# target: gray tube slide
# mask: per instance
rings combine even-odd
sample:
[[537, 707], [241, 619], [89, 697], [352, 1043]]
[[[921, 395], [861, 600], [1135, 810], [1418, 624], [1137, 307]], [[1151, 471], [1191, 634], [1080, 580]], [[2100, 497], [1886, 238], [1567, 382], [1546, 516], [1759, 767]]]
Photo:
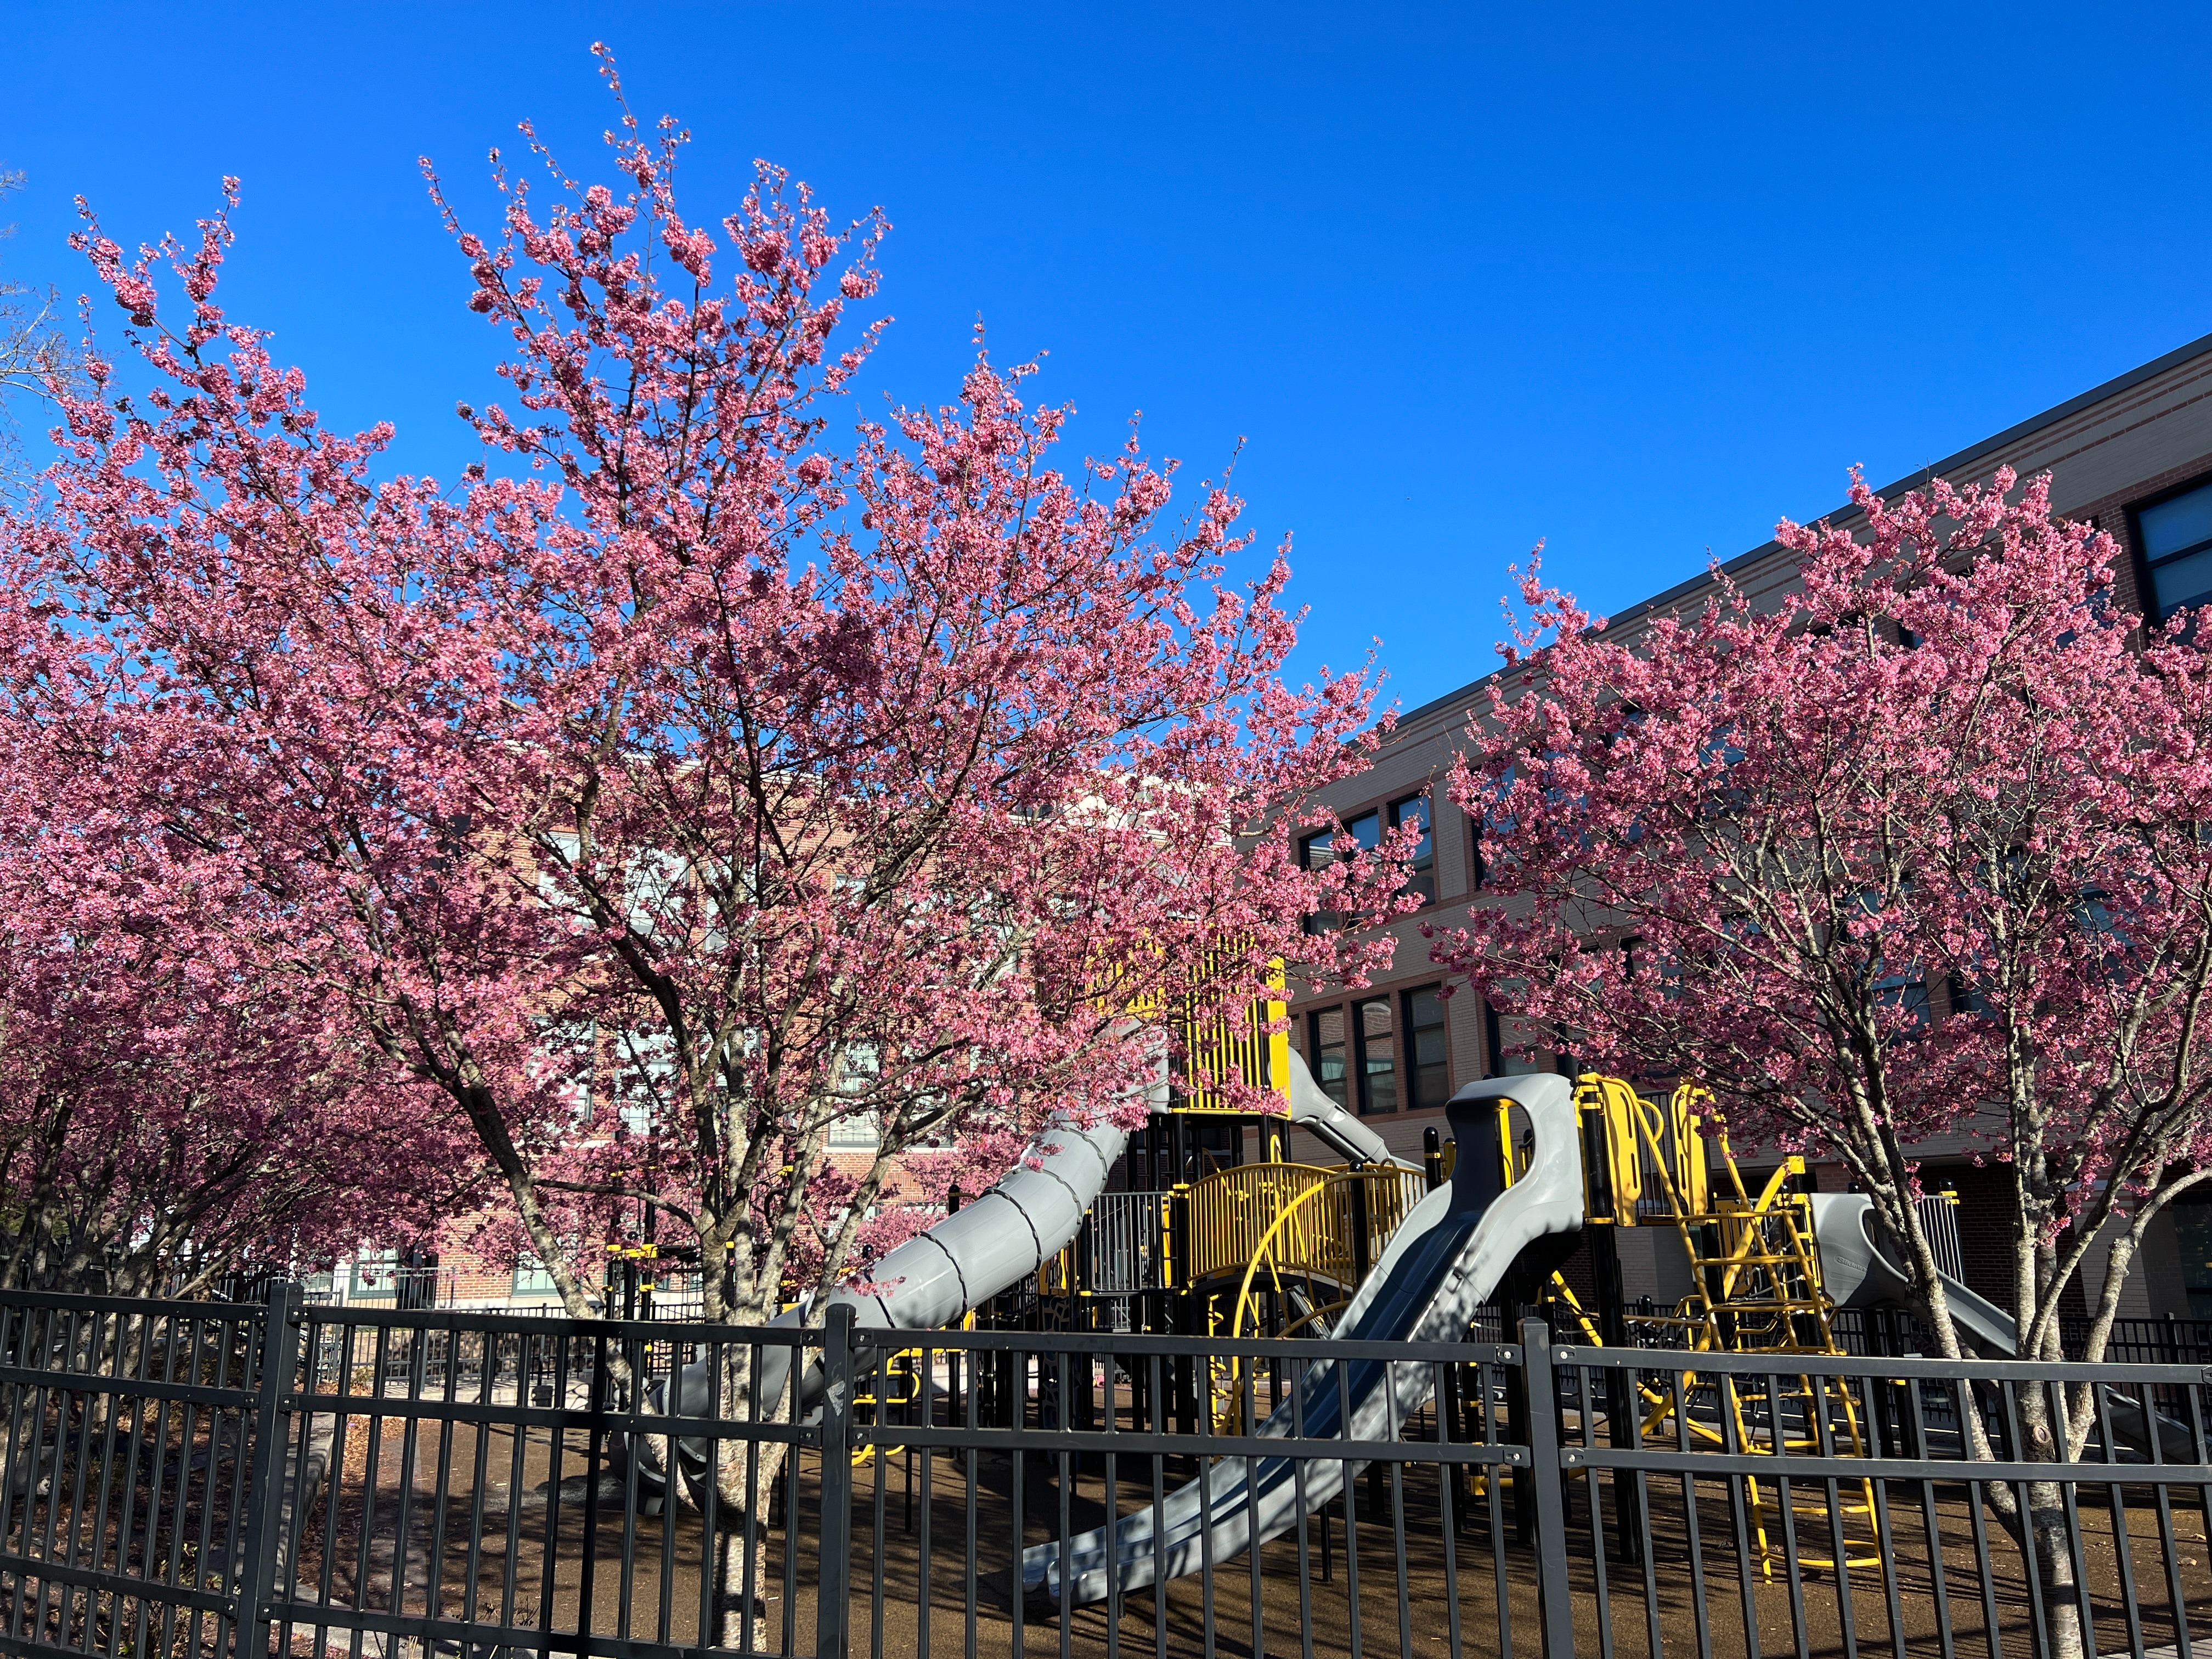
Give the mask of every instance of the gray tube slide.
[[[1006, 1176], [973, 1202], [890, 1251], [875, 1266], [864, 1290], [850, 1280], [831, 1291], [827, 1304], [851, 1305], [858, 1326], [869, 1328], [927, 1329], [949, 1325], [981, 1304], [1033, 1274], [1072, 1240], [1126, 1146], [1127, 1133], [1105, 1121], [1086, 1128], [1066, 1115], [1055, 1115], [1036, 1134]], [[647, 1408], [676, 1415], [711, 1413], [716, 1395], [711, 1361], [700, 1360], [677, 1371], [668, 1386], [656, 1380], [647, 1387]], [[793, 1350], [779, 1346], [757, 1349], [763, 1414], [773, 1410], [784, 1394]], [[656, 1489], [665, 1484], [652, 1439], [641, 1437], [630, 1446], [641, 1480]], [[803, 1417], [817, 1406], [823, 1384], [818, 1362], [809, 1361], [799, 1379], [796, 1415]], [[710, 1452], [703, 1440], [679, 1442], [682, 1458], [695, 1480], [702, 1477]], [[786, 1310], [769, 1323], [772, 1328], [794, 1328], [805, 1322], [804, 1305]], [[1165, 1105], [1164, 1075], [1147, 1089], [1157, 1111]]]
[[[1911, 1305], [1913, 1295], [1910, 1274], [1884, 1248], [1877, 1237], [1871, 1200], [1863, 1194], [1822, 1194], [1810, 1195], [1811, 1221], [1820, 1258], [1823, 1286], [1838, 1306], [1857, 1309], [1888, 1304]], [[2009, 1358], [2016, 1352], [2017, 1327], [2010, 1316], [1957, 1279], [1939, 1273], [1956, 1328], [1988, 1357]]]
[[1395, 1156], [1374, 1129], [1332, 1100], [1314, 1079], [1302, 1055], [1293, 1048], [1289, 1052], [1288, 1118], [1353, 1164], [1392, 1164], [1419, 1172], [1417, 1167]]
[[[869, 1328], [927, 1329], [947, 1326], [981, 1304], [1036, 1273], [1073, 1240], [1127, 1146], [1127, 1133], [1104, 1121], [1087, 1128], [1068, 1116], [1054, 1116], [1036, 1136], [1000, 1182], [957, 1212], [891, 1251], [870, 1272], [866, 1291], [840, 1285], [828, 1302], [853, 1305], [858, 1325]], [[1378, 1134], [1329, 1099], [1315, 1083], [1296, 1050], [1291, 1052], [1288, 1116], [1356, 1163], [1397, 1163]], [[1159, 1074], [1146, 1090], [1151, 1111], [1166, 1112], [1170, 1097], [1164, 1060]], [[777, 1322], [797, 1323], [799, 1315], [793, 1310]]]
[[[1820, 1256], [1824, 1288], [1839, 1307], [1863, 1308], [1887, 1304], [1911, 1307], [1914, 1297], [1909, 1273], [1879, 1242], [1870, 1198], [1863, 1194], [1811, 1195], [1811, 1220]], [[2013, 1317], [1954, 1278], [1938, 1273], [1954, 1326], [1987, 1358], [2011, 1358], [2017, 1353], [2017, 1325]], [[2108, 1388], [2103, 1391], [2105, 1415], [2122, 1448], [2142, 1456], [2148, 1451], [2141, 1402]], [[2188, 1425], [2161, 1413], [2156, 1417], [2162, 1462], [2187, 1463], [2197, 1461], [2193, 1436]]]
[[[941, 1328], [1034, 1274], [1072, 1241], [1126, 1147], [1127, 1133], [1104, 1121], [1088, 1127], [1063, 1114], [1048, 1120], [998, 1183], [957, 1212], [886, 1254], [863, 1281], [848, 1281], [830, 1292], [829, 1305], [848, 1304], [862, 1328], [921, 1330]], [[1287, 1116], [1355, 1163], [1397, 1163], [1378, 1135], [1328, 1097], [1315, 1084], [1300, 1054], [1291, 1050]], [[705, 1411], [713, 1392], [707, 1361], [680, 1371], [672, 1391], [653, 1385], [653, 1409]], [[760, 1392], [765, 1402], [781, 1399], [788, 1370], [790, 1351], [778, 1346], [761, 1352]], [[1167, 1111], [1170, 1099], [1164, 1055], [1145, 1092], [1152, 1112]], [[821, 1382], [818, 1365], [810, 1365], [801, 1377], [798, 1406], [802, 1415], [817, 1405]], [[793, 1308], [770, 1322], [788, 1329], [804, 1322], [807, 1310]], [[659, 1469], [641, 1446], [641, 1473], [657, 1481]], [[685, 1450], [702, 1459], [705, 1448], [686, 1444]]]
[[[847, 1281], [830, 1292], [826, 1305], [849, 1304], [860, 1328], [927, 1330], [951, 1324], [976, 1306], [1036, 1273], [1073, 1239], [1126, 1146], [1128, 1133], [1105, 1121], [1086, 1127], [1068, 1116], [1055, 1115], [1036, 1135], [999, 1182], [957, 1212], [887, 1253], [864, 1281]], [[709, 1363], [701, 1360], [678, 1372], [667, 1409], [675, 1414], [707, 1410], [714, 1392]], [[792, 1350], [778, 1346], [761, 1349], [759, 1389], [764, 1412], [782, 1397]], [[818, 1364], [810, 1364], [800, 1379], [798, 1407], [802, 1415], [817, 1405], [822, 1384]], [[805, 1323], [807, 1309], [789, 1309], [770, 1322], [771, 1328], [791, 1328]], [[1148, 1088], [1154, 1110], [1164, 1109], [1167, 1085], [1164, 1076]], [[658, 1470], [644, 1467], [651, 1454], [641, 1448], [641, 1471], [657, 1478]], [[685, 1444], [686, 1452], [703, 1460], [704, 1448]]]
[[[1447, 1114], [1461, 1147], [1452, 1182], [1425, 1197], [1393, 1235], [1380, 1262], [1356, 1292], [1339, 1326], [1341, 1340], [1460, 1341], [1474, 1314], [1522, 1253], [1550, 1238], [1565, 1244], [1583, 1223], [1581, 1149], [1571, 1083], [1559, 1075], [1534, 1074], [1469, 1085], [1452, 1098]], [[1115, 1585], [1125, 1591], [1188, 1573], [1277, 1536], [1335, 1496], [1360, 1466], [1322, 1457], [1219, 1459], [1204, 1477], [1162, 1500], [1158, 1531], [1150, 1507], [1066, 1542], [1028, 1548], [1021, 1558], [1021, 1594], [1052, 1605], [1066, 1595], [1076, 1606], [1103, 1601]], [[1316, 1363], [1298, 1382], [1299, 1398], [1281, 1406], [1256, 1432], [1284, 1438], [1297, 1426], [1309, 1440], [1391, 1441], [1433, 1392], [1431, 1364], [1359, 1359]], [[1522, 1105], [1534, 1127], [1534, 1150], [1528, 1170], [1510, 1189], [1502, 1186], [1496, 1103], [1503, 1097]]]

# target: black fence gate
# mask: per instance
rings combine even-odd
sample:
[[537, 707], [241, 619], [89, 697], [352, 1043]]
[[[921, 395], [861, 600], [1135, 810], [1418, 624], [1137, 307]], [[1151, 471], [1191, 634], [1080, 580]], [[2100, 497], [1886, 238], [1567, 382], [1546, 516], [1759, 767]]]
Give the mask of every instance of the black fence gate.
[[249, 1611], [245, 1642], [238, 1644], [240, 1613], [267, 1603], [289, 1498], [296, 1498], [301, 1472], [270, 1455], [284, 1443], [283, 1408], [294, 1379], [293, 1288], [285, 1285], [264, 1306], [145, 1303], [16, 1293], [0, 1299], [0, 1370], [7, 1433], [0, 1498], [0, 1644], [11, 1651], [58, 1650], [137, 1656], [252, 1650], [258, 1625]]

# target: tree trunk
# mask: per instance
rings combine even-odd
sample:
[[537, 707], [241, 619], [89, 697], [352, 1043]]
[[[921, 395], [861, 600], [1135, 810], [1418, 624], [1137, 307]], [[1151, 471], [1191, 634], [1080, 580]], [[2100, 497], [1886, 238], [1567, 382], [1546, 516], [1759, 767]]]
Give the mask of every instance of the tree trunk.
[[2057, 1481], [2027, 1482], [2027, 1528], [2033, 1553], [2034, 1569], [2041, 1589], [2043, 1621], [2051, 1659], [2083, 1659], [2085, 1634], [2081, 1616], [2081, 1589], [2076, 1575], [2067, 1512], [2065, 1486]]
[[[767, 1541], [766, 1516], [772, 1511], [775, 1482], [784, 1473], [790, 1451], [789, 1443], [725, 1439], [715, 1442], [713, 1473], [721, 1538], [716, 1564], [715, 1604], [720, 1613], [720, 1645], [759, 1647], [757, 1632], [750, 1644], [744, 1643], [744, 1621], [758, 1595], [763, 1553]], [[751, 1349], [732, 1348], [723, 1352], [723, 1412], [732, 1418], [744, 1419], [752, 1388]], [[805, 1351], [793, 1347], [786, 1384], [777, 1402], [758, 1419], [763, 1423], [787, 1424], [793, 1422]], [[792, 1506], [786, 1505], [785, 1550], [792, 1549]]]

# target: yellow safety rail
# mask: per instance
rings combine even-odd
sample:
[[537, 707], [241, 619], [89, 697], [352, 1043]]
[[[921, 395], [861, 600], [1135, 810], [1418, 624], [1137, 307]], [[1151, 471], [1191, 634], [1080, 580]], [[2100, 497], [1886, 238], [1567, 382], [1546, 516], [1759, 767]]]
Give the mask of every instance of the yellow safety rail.
[[[1176, 1285], [1197, 1291], [1210, 1282], [1234, 1281], [1237, 1288], [1207, 1296], [1207, 1328], [1242, 1334], [1256, 1319], [1262, 1291], [1291, 1304], [1293, 1284], [1307, 1307], [1280, 1334], [1291, 1335], [1315, 1326], [1343, 1306], [1365, 1269], [1372, 1267], [1425, 1187], [1422, 1176], [1392, 1164], [1338, 1169], [1274, 1161], [1231, 1167], [1179, 1190], [1184, 1236], [1170, 1239]], [[1243, 1389], [1243, 1366], [1226, 1359], [1214, 1362], [1211, 1381], [1218, 1424], [1226, 1433]]]
[[[1119, 1011], [1146, 1023], [1171, 1024], [1183, 1050], [1183, 1088], [1174, 1109], [1180, 1113], [1241, 1115], [1218, 1091], [1234, 1074], [1253, 1087], [1270, 1089], [1279, 1097], [1287, 1099], [1289, 1052], [1286, 1002], [1280, 994], [1256, 1000], [1231, 1012], [1220, 1009], [1217, 1000], [1194, 994], [1172, 1007], [1164, 991], [1158, 988], [1132, 992], [1128, 982], [1158, 965], [1139, 960], [1123, 972], [1102, 963], [1092, 970], [1100, 993], [1091, 1000], [1094, 1008]], [[1249, 963], [1244, 949], [1231, 941], [1201, 951], [1186, 983], [1222, 982], [1241, 977]], [[1281, 958], [1271, 959], [1265, 982], [1270, 991], [1282, 994], [1287, 982]]]
[[[910, 1405], [923, 1396], [924, 1385], [920, 1366], [924, 1350], [918, 1347], [897, 1350], [885, 1358], [879, 1387], [854, 1395], [854, 1407], [877, 1409], [878, 1425], [886, 1420], [879, 1414], [884, 1407]], [[891, 1455], [905, 1449], [902, 1446], [866, 1446], [854, 1453], [851, 1460], [856, 1468], [863, 1467], [876, 1457]], [[973, 1313], [967, 1317], [972, 1328]]]
[[[1297, 1205], [1297, 1223], [1269, 1246], [1279, 1271], [1325, 1277], [1349, 1285], [1358, 1277], [1360, 1261], [1373, 1262], [1419, 1195], [1422, 1178], [1393, 1166], [1333, 1169], [1290, 1163], [1261, 1163], [1219, 1171], [1187, 1188], [1188, 1237], [1172, 1243], [1177, 1279], [1186, 1285], [1242, 1274], [1256, 1261], [1279, 1220]], [[1356, 1220], [1364, 1194], [1366, 1227], [1365, 1249], [1358, 1248]], [[1312, 1204], [1301, 1203], [1310, 1194], [1326, 1188], [1328, 1197]]]
[[[1308, 1223], [1340, 1194], [1332, 1189], [1341, 1182], [1359, 1180], [1361, 1172], [1349, 1171], [1331, 1181], [1311, 1186], [1281, 1211], [1261, 1241], [1238, 1285], [1228, 1334], [1234, 1339], [1244, 1336], [1248, 1320], [1259, 1313], [1254, 1282], [1264, 1266], [1268, 1274], [1268, 1288], [1280, 1297], [1289, 1290], [1285, 1281], [1301, 1276], [1295, 1259], [1303, 1238], [1309, 1242], [1318, 1231]], [[1246, 1362], [1242, 1355], [1225, 1358], [1216, 1356], [1209, 1365], [1215, 1432], [1224, 1435], [1253, 1432], [1256, 1425], [1243, 1421]], [[1349, 1303], [1348, 1295], [1314, 1307], [1282, 1335], [1295, 1334], [1301, 1328], [1322, 1324]], [[1305, 1278], [1310, 1298], [1314, 1281], [1309, 1269]], [[1209, 1325], [1218, 1329], [1218, 1319], [1209, 1308]]]
[[[1179, 1024], [1185, 1047], [1186, 1087], [1176, 1109], [1200, 1115], [1236, 1112], [1214, 1087], [1237, 1075], [1252, 1086], [1270, 1086], [1279, 1097], [1287, 1097], [1289, 1048], [1285, 1001], [1279, 997], [1254, 1003], [1235, 1014], [1212, 1013], [1202, 1015], [1187, 1007]], [[1283, 991], [1285, 982], [1282, 962], [1272, 962], [1267, 984], [1275, 991]], [[1225, 961], [1229, 953], [1225, 951], [1208, 954], [1202, 970], [1212, 973], [1217, 956]]]

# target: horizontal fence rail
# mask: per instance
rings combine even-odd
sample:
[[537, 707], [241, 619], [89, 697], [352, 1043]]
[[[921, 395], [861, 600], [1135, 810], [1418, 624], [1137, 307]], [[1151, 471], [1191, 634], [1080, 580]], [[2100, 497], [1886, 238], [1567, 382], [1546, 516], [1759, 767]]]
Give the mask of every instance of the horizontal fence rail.
[[0, 1492], [0, 1651], [111, 1659], [570, 1655], [629, 1659], [1059, 1655], [1059, 1659], [1461, 1659], [1464, 1654], [1987, 1656], [2185, 1655], [2212, 1646], [2212, 1364], [1960, 1363], [1890, 1353], [1735, 1354], [1583, 1346], [1494, 1309], [1459, 1343], [1247, 1340], [1079, 1330], [959, 1332], [772, 1329], [307, 1305], [282, 1283], [264, 1306], [0, 1295], [0, 1402], [9, 1436]]
[[[1534, 1651], [1534, 1571], [1514, 1538], [1509, 1480], [1532, 1461], [1498, 1406], [1512, 1398], [1521, 1357], [1517, 1346], [1218, 1340], [1113, 1334], [888, 1333], [854, 1333], [856, 1372], [909, 1380], [862, 1400], [842, 1437], [854, 1450], [852, 1553], [849, 1644], [871, 1655], [1044, 1651], [1114, 1658], [1140, 1654], [1343, 1655]], [[1254, 1550], [1232, 1534], [1237, 1487], [1270, 1483], [1301, 1494], [1286, 1522]], [[1352, 1406], [1359, 1389], [1386, 1371], [1428, 1401], [1407, 1412], [1390, 1408], [1363, 1439]], [[1115, 1527], [1133, 1535], [1097, 1554], [1099, 1583], [1055, 1569], [1060, 1553]], [[823, 1455], [831, 1459], [842, 1431], [831, 1427]]]
[[765, 1367], [819, 1371], [821, 1332], [445, 1315], [428, 1317], [349, 1309], [313, 1310], [304, 1322], [301, 1384], [289, 1400], [294, 1446], [315, 1449], [335, 1473], [320, 1502], [301, 1514], [290, 1562], [264, 1615], [275, 1620], [281, 1653], [536, 1652], [584, 1655], [793, 1654], [811, 1648], [813, 1630], [800, 1620], [824, 1554], [813, 1483], [819, 1431], [765, 1407], [753, 1382]]

